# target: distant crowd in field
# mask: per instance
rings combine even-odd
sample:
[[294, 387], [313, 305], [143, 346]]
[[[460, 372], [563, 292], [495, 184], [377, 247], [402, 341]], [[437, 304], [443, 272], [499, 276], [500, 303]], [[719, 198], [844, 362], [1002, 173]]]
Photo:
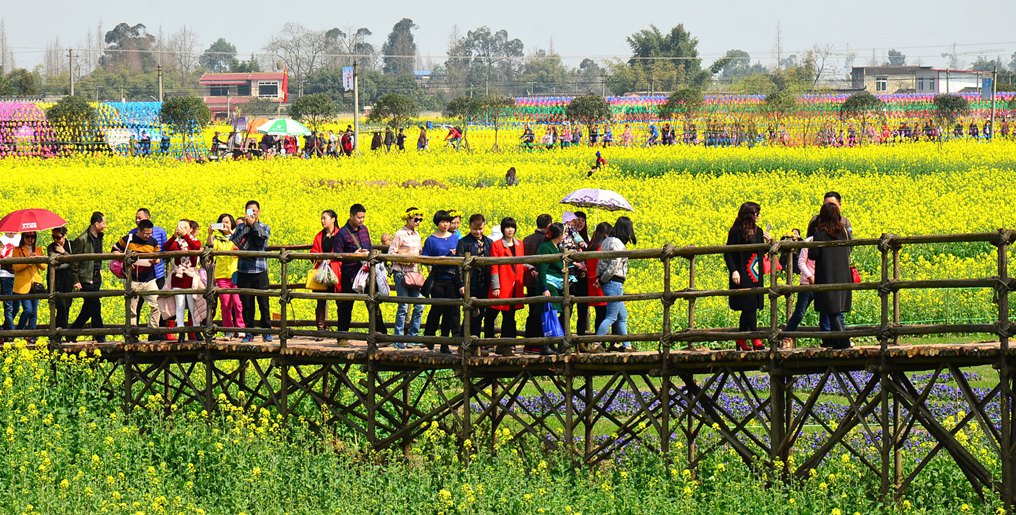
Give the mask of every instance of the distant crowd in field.
[[[566, 212], [558, 222], [549, 213], [537, 216], [533, 232], [521, 238], [519, 223], [509, 216], [490, 229], [485, 215], [475, 213], [465, 218], [453, 209], [427, 213], [409, 206], [395, 235], [383, 235], [379, 242], [395, 260], [371, 268], [361, 260], [318, 260], [307, 273], [305, 287], [314, 291], [343, 293], [375, 290], [387, 296], [393, 283], [398, 298], [460, 299], [464, 296], [505, 301], [464, 311], [460, 305], [432, 305], [424, 323], [422, 304], [399, 303], [392, 328], [394, 335], [460, 336], [466, 331], [476, 337], [561, 337], [575, 315], [575, 335], [628, 335], [628, 313], [623, 297], [630, 266], [624, 252], [638, 242], [632, 219], [620, 215], [613, 224], [601, 221], [590, 234], [584, 212]], [[141, 325], [141, 303], [148, 305], [147, 327], [200, 326], [215, 310], [197, 290], [204, 290], [211, 280], [216, 287], [224, 336], [250, 342], [256, 337], [248, 328], [271, 329], [269, 296], [256, 293], [269, 289], [268, 258], [218, 255], [205, 262], [197, 255], [132, 261], [70, 260], [59, 264], [48, 287], [46, 263], [3, 265], [0, 269], [0, 295], [13, 295], [14, 300], [5, 300], [3, 330], [36, 328], [39, 300], [17, 296], [48, 292], [100, 292], [105, 268], [119, 278], [129, 277], [134, 292], [128, 317]], [[251, 199], [240, 216], [223, 213], [210, 225], [181, 219], [169, 231], [155, 224], [147, 208], [137, 210], [134, 229], [116, 238], [111, 246], [106, 238], [106, 216], [100, 212], [93, 213], [86, 229], [71, 239], [65, 226], [52, 229], [50, 245], [40, 246], [37, 232], [7, 233], [0, 237], [0, 258], [133, 252], [139, 254], [210, 249], [217, 251], [267, 251], [272, 229], [261, 220], [261, 204]], [[800, 275], [802, 285], [858, 282], [859, 276], [851, 264], [849, 247], [831, 247], [786, 254], [776, 263], [770, 263], [765, 252], [732, 251], [724, 255], [730, 289], [761, 288], [772, 265]], [[366, 254], [375, 248], [362, 204], [353, 204], [344, 223], [332, 209], [321, 212], [321, 229], [311, 243], [311, 253]], [[833, 334], [844, 329], [844, 313], [851, 311], [851, 292], [801, 292], [785, 331], [795, 331], [813, 300], [824, 331], [833, 331], [822, 345], [844, 349], [850, 342]], [[852, 226], [840, 213], [841, 196], [829, 191], [803, 237], [816, 241], [846, 240], [852, 238]], [[411, 258], [423, 256], [513, 257], [560, 254], [573, 251], [566, 271], [564, 258], [534, 265], [520, 263], [472, 266], [468, 272], [454, 264], [434, 264], [427, 272]], [[54, 299], [55, 328], [104, 328], [101, 297], [86, 296], [74, 321], [69, 316], [72, 299]], [[761, 205], [745, 201], [728, 231], [726, 245], [758, 244], [773, 238], [758, 225]], [[315, 315], [318, 340], [332, 324], [341, 332], [350, 331], [354, 301], [336, 301], [336, 323], [329, 323], [328, 300], [317, 300]], [[729, 307], [739, 313], [739, 331], [756, 332], [763, 294], [730, 295]], [[606, 298], [602, 301], [574, 304], [566, 311], [560, 302], [567, 282], [571, 296]], [[631, 342], [610, 346], [581, 344], [580, 352], [633, 351]], [[530, 305], [521, 329], [515, 315], [524, 307], [520, 298], [552, 297]], [[763, 349], [762, 339], [736, 341], [740, 350]], [[555, 345], [525, 347], [526, 353], [557, 354]], [[585, 251], [612, 252], [609, 259], [580, 258]], [[496, 346], [499, 355], [513, 355], [514, 344]], [[376, 327], [386, 333], [388, 326], [377, 308]], [[424, 238], [421, 227], [426, 222], [432, 223], [433, 231]], [[413, 343], [395, 341], [394, 348], [404, 349]], [[784, 238], [802, 239], [797, 228]], [[179, 339], [198, 339], [196, 328], [193, 335], [181, 334]], [[158, 291], [183, 291], [174, 295], [154, 295]], [[272, 335], [257, 330], [265, 341], [272, 341]], [[150, 340], [176, 337], [152, 334]], [[446, 343], [437, 350], [452, 353]]]

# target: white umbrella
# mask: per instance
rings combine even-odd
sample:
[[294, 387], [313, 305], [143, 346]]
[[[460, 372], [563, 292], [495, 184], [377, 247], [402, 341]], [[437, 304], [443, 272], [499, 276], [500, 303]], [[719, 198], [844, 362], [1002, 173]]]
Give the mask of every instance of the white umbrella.
[[311, 134], [311, 131], [305, 126], [296, 120], [285, 118], [279, 118], [270, 120], [259, 126], [256, 130], [262, 134], [267, 134], [277, 136], [283, 135], [302, 136]]
[[633, 211], [631, 204], [622, 196], [614, 191], [601, 189], [583, 188], [574, 191], [562, 199], [559, 203], [571, 205], [578, 207], [602, 209], [609, 211], [616, 211], [620, 210]]

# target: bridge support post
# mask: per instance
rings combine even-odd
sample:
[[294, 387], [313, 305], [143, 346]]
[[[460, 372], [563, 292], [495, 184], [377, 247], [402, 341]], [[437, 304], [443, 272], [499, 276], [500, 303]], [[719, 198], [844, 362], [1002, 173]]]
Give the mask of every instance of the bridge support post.
[[999, 449], [1002, 468], [1002, 499], [1007, 510], [1011, 513], [1016, 506], [1016, 436], [1014, 434], [1014, 406], [1015, 402], [1013, 388], [1013, 369], [1009, 353], [1010, 322], [1009, 315], [1009, 300], [1010, 280], [1008, 270], [1008, 248], [1012, 238], [1012, 232], [1000, 229], [997, 244], [998, 277], [999, 281], [996, 287], [998, 313], [997, 332], [1000, 340], [1001, 356], [999, 363], [1001, 432]]

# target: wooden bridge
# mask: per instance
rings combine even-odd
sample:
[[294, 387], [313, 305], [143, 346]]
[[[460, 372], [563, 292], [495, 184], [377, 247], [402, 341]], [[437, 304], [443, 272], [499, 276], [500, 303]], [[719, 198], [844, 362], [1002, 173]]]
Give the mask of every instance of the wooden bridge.
[[[277, 335], [276, 343], [236, 343], [216, 338], [223, 329], [209, 316], [199, 342], [101, 343], [56, 344], [59, 336], [182, 334], [195, 328], [148, 329], [127, 321], [116, 327], [72, 331], [51, 325], [34, 331], [0, 332], [0, 337], [50, 337], [52, 348], [69, 352], [99, 349], [107, 366], [106, 388], [130, 411], [154, 395], [180, 407], [191, 405], [214, 411], [221, 395], [234, 405], [271, 407], [286, 417], [308, 406], [327, 414], [323, 423], [343, 425], [375, 450], [406, 447], [434, 423], [461, 439], [490, 447], [535, 438], [591, 464], [608, 459], [630, 444], [684, 458], [692, 470], [712, 453], [729, 448], [753, 467], [777, 469], [782, 478], [805, 477], [827, 457], [848, 454], [877, 479], [881, 493], [900, 497], [933, 460], [944, 456], [954, 462], [978, 494], [996, 493], [1010, 506], [1016, 504], [1016, 437], [1013, 431], [1016, 377], [1008, 294], [1015, 285], [1008, 272], [1008, 251], [1015, 233], [1005, 230], [994, 233], [908, 237], [893, 236], [845, 242], [788, 242], [730, 247], [684, 247], [513, 258], [410, 258], [382, 255], [307, 254], [285, 249], [274, 252], [177, 252], [160, 254], [164, 259], [179, 255], [201, 255], [208, 265], [216, 254], [278, 259], [281, 282], [267, 291], [229, 290], [236, 293], [263, 294], [279, 299], [280, 317], [271, 329], [251, 329], [252, 333]], [[378, 295], [372, 265], [370, 289], [362, 294], [306, 292], [288, 281], [287, 265], [296, 260], [339, 259], [457, 265], [465, 270], [497, 263], [610, 258], [618, 256], [662, 262], [661, 291], [633, 293], [618, 297], [575, 297], [566, 288], [562, 296], [505, 300], [400, 298]], [[396, 337], [381, 332], [372, 307], [391, 302], [460, 306], [467, 312], [478, 305], [561, 302], [567, 319], [575, 305], [604, 300], [659, 302], [662, 323], [658, 332], [620, 336], [578, 336], [566, 325], [563, 338]], [[781, 251], [834, 246], [875, 247], [881, 256], [878, 278], [857, 284], [805, 285], [781, 284], [774, 266], [764, 287], [750, 290], [704, 290], [695, 288], [696, 259], [733, 250], [768, 252], [774, 263]], [[779, 325], [780, 309], [789, 309], [795, 292], [834, 290], [875, 291], [881, 300], [879, 324], [851, 327], [843, 336], [864, 337], [877, 344], [838, 350], [817, 347], [782, 348], [784, 337], [813, 338], [830, 335], [814, 330], [785, 333]], [[981, 242], [996, 246], [996, 276], [901, 281], [899, 251], [905, 245]], [[983, 288], [996, 292], [998, 301], [984, 305], [994, 322], [975, 324], [901, 324], [900, 292], [905, 289]], [[751, 333], [695, 327], [696, 299], [762, 293], [769, 297], [769, 325]], [[292, 319], [288, 306], [294, 298], [365, 301], [370, 315], [362, 330], [345, 332], [309, 330], [309, 322]], [[915, 335], [992, 334], [996, 342], [958, 345], [900, 345], [900, 337]], [[928, 401], [943, 384], [955, 389], [964, 408], [953, 424], [942, 421]], [[535, 344], [561, 344], [562, 355], [483, 356], [479, 350], [506, 344]], [[641, 353], [584, 354], [574, 350], [579, 342], [640, 342]], [[759, 351], [708, 350], [696, 343], [763, 337], [769, 346]], [[34, 297], [50, 300], [90, 296], [121, 297], [128, 303], [133, 295], [128, 278], [123, 289], [96, 292], [46, 293]], [[7, 259], [11, 263], [103, 259], [135, 260], [155, 255], [101, 255]], [[460, 345], [458, 354], [394, 349], [392, 342]], [[673, 262], [687, 263], [688, 287], [675, 288]], [[843, 399], [838, 410], [819, 409], [828, 389]], [[217, 290], [210, 283], [205, 289], [158, 293], [201, 293], [212, 306]], [[677, 302], [686, 303], [684, 329], [674, 328]], [[991, 385], [976, 388], [966, 374], [974, 369]], [[974, 442], [962, 433], [977, 424], [985, 438]], [[921, 437], [934, 443], [930, 446], [910, 446]], [[903, 448], [920, 456], [903, 460]]]

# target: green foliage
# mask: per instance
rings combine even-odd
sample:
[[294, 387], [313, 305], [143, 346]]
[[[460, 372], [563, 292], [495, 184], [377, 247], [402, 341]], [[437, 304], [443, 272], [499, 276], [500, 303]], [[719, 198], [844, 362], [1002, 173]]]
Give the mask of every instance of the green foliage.
[[303, 96], [293, 101], [289, 108], [289, 113], [292, 117], [305, 123], [311, 128], [316, 130], [322, 124], [326, 122], [336, 114], [336, 106], [329, 95], [321, 93]]
[[704, 95], [700, 89], [687, 87], [679, 89], [671, 94], [664, 103], [660, 105], [659, 110], [660, 118], [669, 120], [675, 117], [675, 115], [681, 115], [687, 118], [691, 119], [704, 103]]
[[0, 82], [0, 94], [23, 96], [30, 96], [37, 95], [41, 93], [42, 80], [38, 74], [22, 68], [12, 70]]
[[890, 49], [887, 54], [889, 63], [892, 66], [905, 66], [907, 57], [906, 55], [899, 51], [894, 49]]
[[211, 112], [200, 97], [192, 96], [178, 96], [168, 98], [163, 104], [160, 114], [161, 121], [173, 129], [177, 134], [195, 134], [200, 132], [202, 128], [210, 122]]
[[387, 125], [395, 129], [404, 128], [412, 118], [416, 117], [419, 113], [419, 109], [416, 101], [412, 98], [407, 96], [394, 93], [390, 93], [383, 96], [376, 101], [373, 106], [367, 119], [373, 123], [387, 122]]
[[478, 116], [483, 111], [483, 101], [481, 97], [472, 97], [464, 96], [452, 99], [447, 105], [444, 111], [445, 116], [452, 118], [457, 118], [461, 119], [467, 123]]
[[779, 119], [779, 118], [793, 114], [797, 110], [798, 102], [798, 96], [787, 89], [777, 89], [767, 94], [765, 98], [764, 111], [769, 114]]
[[412, 75], [414, 70], [415, 56], [417, 48], [412, 30], [418, 28], [410, 18], [404, 18], [395, 24], [382, 48], [383, 58], [383, 70], [385, 74], [406, 75]]
[[202, 67], [211, 72], [221, 73], [234, 71], [237, 67], [238, 62], [236, 58], [237, 52], [236, 47], [223, 38], [220, 38], [209, 46], [199, 58], [199, 63]]
[[874, 95], [866, 91], [862, 91], [854, 94], [847, 98], [840, 107], [840, 114], [842, 118], [860, 118], [865, 120], [873, 114], [885, 111], [885, 103], [880, 99]]
[[599, 123], [608, 120], [612, 118], [612, 113], [608, 104], [605, 99], [601, 96], [593, 94], [588, 94], [573, 98], [566, 109], [566, 114], [568, 119], [575, 122], [587, 124]]
[[51, 124], [67, 129], [74, 127], [79, 134], [85, 131], [90, 131], [96, 119], [96, 111], [94, 107], [81, 96], [66, 96], [46, 111], [47, 118]]
[[280, 107], [278, 103], [262, 98], [255, 98], [247, 102], [239, 105], [238, 109], [241, 114], [245, 116], [273, 116], [280, 111]]
[[951, 124], [958, 118], [969, 113], [970, 109], [969, 103], [967, 99], [961, 96], [952, 94], [939, 94], [934, 97], [933, 102], [935, 109], [936, 116], [945, 123]]

